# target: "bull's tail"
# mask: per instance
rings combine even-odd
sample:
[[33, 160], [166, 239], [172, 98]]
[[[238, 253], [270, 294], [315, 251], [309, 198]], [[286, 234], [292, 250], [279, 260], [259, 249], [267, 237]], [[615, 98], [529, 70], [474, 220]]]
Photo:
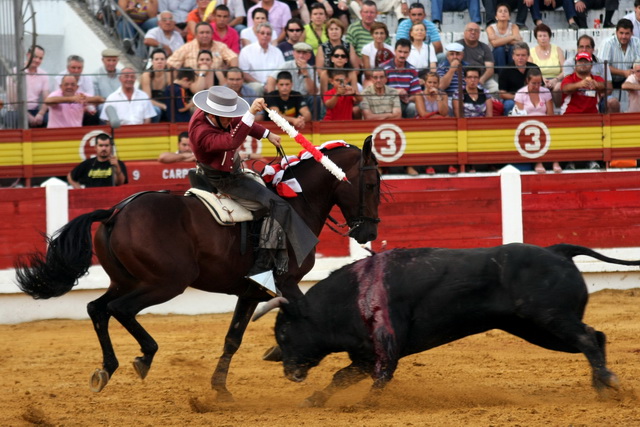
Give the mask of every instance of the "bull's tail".
[[588, 256], [605, 262], [623, 265], [640, 265], [640, 260], [636, 260], [632, 261], [613, 258], [603, 255], [589, 248], [581, 246], [568, 244], [563, 244], [550, 245], [548, 249], [559, 254], [563, 255], [568, 258], [572, 258], [579, 255]]
[[115, 209], [106, 210], [99, 210], [79, 216], [68, 223], [59, 230], [51, 237], [46, 238], [48, 246], [46, 253], [36, 252], [20, 257], [15, 263], [17, 283], [21, 290], [36, 299], [46, 299], [60, 296], [70, 291], [77, 283], [79, 278], [86, 274], [91, 264], [93, 249], [91, 229], [93, 222], [109, 219]]

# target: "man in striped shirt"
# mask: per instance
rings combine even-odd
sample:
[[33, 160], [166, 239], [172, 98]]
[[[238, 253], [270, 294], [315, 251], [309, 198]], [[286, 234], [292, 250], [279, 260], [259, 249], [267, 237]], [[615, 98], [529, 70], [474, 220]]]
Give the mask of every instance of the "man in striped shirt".
[[[372, 24], [374, 23], [377, 16], [377, 6], [375, 2], [371, 0], [367, 0], [362, 4], [361, 12], [362, 20], [353, 23], [348, 27], [346, 35], [346, 42], [350, 43], [354, 48], [359, 58], [362, 56], [362, 47], [368, 43], [372, 42], [373, 38], [370, 32]], [[358, 64], [352, 64], [355, 68]]]
[[[400, 97], [403, 118], [414, 118], [417, 113], [424, 115], [425, 111], [416, 111], [415, 96], [423, 93], [419, 81], [417, 69], [406, 61], [411, 51], [411, 44], [409, 40], [405, 39], [401, 39], [396, 42], [395, 49], [395, 57], [379, 65], [385, 72], [388, 80], [387, 85], [398, 90]], [[421, 105], [418, 105], [419, 110]]]

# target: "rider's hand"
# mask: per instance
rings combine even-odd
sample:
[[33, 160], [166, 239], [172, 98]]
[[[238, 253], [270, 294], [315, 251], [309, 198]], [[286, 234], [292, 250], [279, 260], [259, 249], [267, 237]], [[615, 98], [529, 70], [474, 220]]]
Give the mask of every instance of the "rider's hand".
[[281, 137], [278, 135], [272, 132], [270, 132], [267, 138], [274, 146], [280, 148], [281, 146]]
[[256, 98], [253, 102], [251, 106], [249, 111], [254, 115], [263, 110], [266, 108], [266, 103], [264, 99], [265, 98]]

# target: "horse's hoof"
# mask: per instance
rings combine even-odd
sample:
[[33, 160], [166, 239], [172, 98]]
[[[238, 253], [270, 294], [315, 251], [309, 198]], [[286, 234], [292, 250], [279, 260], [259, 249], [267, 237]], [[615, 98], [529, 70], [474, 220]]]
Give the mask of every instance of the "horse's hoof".
[[102, 369], [96, 369], [90, 379], [90, 390], [97, 393], [101, 391], [107, 384], [109, 380], [109, 376], [108, 372]]
[[234, 400], [233, 396], [229, 391], [225, 390], [217, 390], [216, 399], [216, 401], [225, 403], [234, 402]]
[[144, 380], [146, 377], [150, 369], [150, 366], [143, 362], [142, 358], [140, 357], [136, 357], [133, 363], [133, 367], [136, 372], [140, 378]]
[[283, 361], [282, 360], [282, 352], [279, 346], [274, 346], [270, 348], [263, 354], [262, 359], [266, 361], [279, 362]]

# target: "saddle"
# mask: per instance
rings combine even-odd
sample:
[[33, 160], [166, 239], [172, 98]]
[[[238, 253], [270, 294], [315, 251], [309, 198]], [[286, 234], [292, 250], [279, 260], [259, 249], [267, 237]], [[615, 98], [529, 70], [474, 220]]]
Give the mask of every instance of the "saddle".
[[[186, 191], [185, 196], [190, 196], [198, 198], [207, 208], [215, 220], [221, 225], [226, 226], [230, 226], [238, 223], [252, 221], [259, 218], [252, 212], [226, 194], [220, 192], [212, 186], [205, 176], [197, 173], [196, 169], [191, 169], [188, 173], [190, 184], [193, 187]], [[266, 186], [260, 175], [253, 171], [246, 169], [244, 173], [262, 185]]]

